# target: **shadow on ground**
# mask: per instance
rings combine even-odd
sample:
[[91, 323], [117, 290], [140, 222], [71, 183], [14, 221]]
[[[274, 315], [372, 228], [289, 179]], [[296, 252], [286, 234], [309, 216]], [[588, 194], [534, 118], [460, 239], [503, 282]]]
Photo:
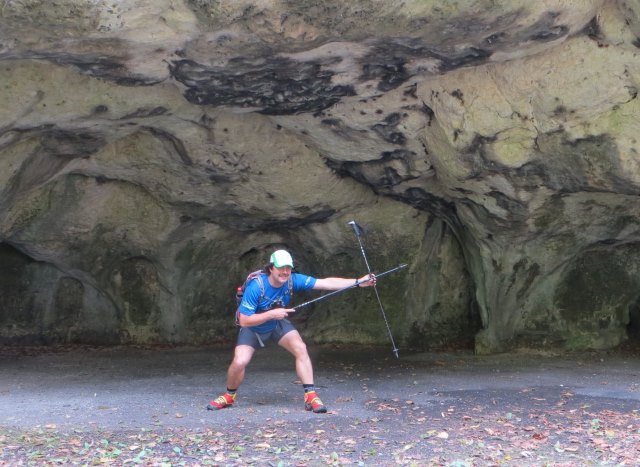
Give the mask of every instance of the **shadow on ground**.
[[256, 354], [234, 407], [212, 413], [203, 407], [225, 389], [225, 372], [231, 356], [231, 347], [185, 348], [118, 347], [114, 348], [65, 347], [61, 348], [0, 348], [0, 464], [51, 464], [238, 465], [554, 465], [604, 465], [635, 464], [640, 456], [640, 362], [635, 351], [578, 353], [563, 356], [519, 353], [483, 357], [465, 353], [403, 353], [398, 360], [386, 349], [331, 347], [313, 347], [317, 391], [330, 410], [324, 415], [304, 411], [301, 386], [295, 375], [292, 358], [280, 348], [268, 348]]

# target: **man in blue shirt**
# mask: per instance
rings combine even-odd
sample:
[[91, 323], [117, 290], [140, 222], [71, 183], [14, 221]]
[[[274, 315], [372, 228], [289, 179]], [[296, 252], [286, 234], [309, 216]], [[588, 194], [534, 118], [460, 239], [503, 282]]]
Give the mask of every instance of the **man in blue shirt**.
[[255, 351], [267, 341], [275, 341], [295, 357], [296, 372], [304, 387], [305, 409], [317, 413], [326, 413], [326, 408], [315, 391], [312, 365], [306, 346], [299, 333], [287, 318], [288, 314], [294, 312], [294, 308], [287, 308], [293, 291], [316, 290], [337, 290], [351, 286], [357, 282], [363, 287], [375, 285], [375, 276], [369, 273], [358, 279], [332, 277], [326, 278], [317, 278], [293, 272], [293, 261], [291, 256], [286, 250], [277, 250], [271, 255], [269, 264], [265, 268], [265, 274], [251, 281], [247, 286], [238, 310], [238, 318], [240, 327], [233, 358], [227, 373], [227, 389], [225, 393], [208, 404], [207, 409], [216, 410], [231, 406], [236, 398], [236, 393], [245, 376], [245, 370]]

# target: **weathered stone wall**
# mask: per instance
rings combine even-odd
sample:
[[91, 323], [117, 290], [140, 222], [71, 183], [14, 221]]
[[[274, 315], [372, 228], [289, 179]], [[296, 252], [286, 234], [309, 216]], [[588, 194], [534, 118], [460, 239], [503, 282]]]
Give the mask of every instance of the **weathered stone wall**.
[[[640, 169], [638, 109], [640, 2], [623, 0], [468, 2], [360, 0], [349, 2], [186, 0], [9, 0], [0, 5], [0, 336], [1, 342], [200, 343], [233, 339], [233, 290], [246, 273], [262, 265], [273, 247], [290, 248], [301, 270], [314, 275], [360, 276], [366, 269], [348, 221], [354, 219], [367, 227], [366, 247], [376, 271], [408, 262], [408, 269], [381, 280], [379, 290], [398, 344], [430, 349], [469, 344], [480, 354], [519, 347], [610, 348], [638, 333], [638, 270]], [[310, 307], [294, 318], [304, 335], [317, 342], [389, 343], [375, 297], [366, 291], [353, 291]]]

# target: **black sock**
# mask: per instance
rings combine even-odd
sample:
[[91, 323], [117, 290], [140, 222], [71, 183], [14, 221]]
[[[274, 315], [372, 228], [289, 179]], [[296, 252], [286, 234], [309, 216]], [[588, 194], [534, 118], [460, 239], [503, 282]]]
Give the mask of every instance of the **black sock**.
[[236, 393], [237, 389], [238, 388], [232, 389], [227, 388], [227, 390], [226, 390], [228, 394], [233, 395]]
[[307, 393], [313, 391], [315, 391], [315, 387], [314, 384], [303, 384], [304, 392]]

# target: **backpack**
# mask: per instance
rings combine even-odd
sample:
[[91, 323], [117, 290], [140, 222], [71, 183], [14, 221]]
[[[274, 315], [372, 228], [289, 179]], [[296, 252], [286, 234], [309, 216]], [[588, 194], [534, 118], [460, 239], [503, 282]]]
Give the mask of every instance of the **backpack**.
[[[239, 306], [242, 300], [246, 288], [251, 281], [257, 280], [260, 288], [260, 295], [258, 301], [259, 304], [264, 298], [265, 289], [264, 284], [264, 280], [267, 273], [262, 269], [251, 272], [247, 277], [242, 285], [237, 287], [236, 292], [236, 302], [237, 304], [235, 316], [235, 324], [239, 327]], [[293, 296], [293, 289], [292, 276], [290, 276], [288, 280], [288, 287], [289, 295]]]

